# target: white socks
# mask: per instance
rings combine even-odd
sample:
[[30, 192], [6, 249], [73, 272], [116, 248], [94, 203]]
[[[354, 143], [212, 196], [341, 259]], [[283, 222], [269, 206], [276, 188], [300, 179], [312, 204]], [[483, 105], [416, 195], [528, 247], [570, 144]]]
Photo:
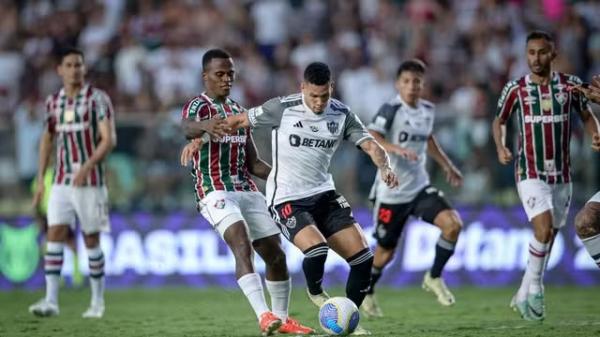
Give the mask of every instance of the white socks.
[[64, 243], [60, 242], [54, 242], [48, 241], [44, 258], [44, 264], [46, 287], [46, 301], [58, 305], [58, 296], [60, 276], [63, 260]]
[[288, 316], [288, 312], [291, 290], [291, 279], [283, 281], [274, 281], [266, 280], [266, 286], [271, 298], [271, 304], [273, 313], [283, 321], [281, 322], [286, 322]]
[[256, 315], [259, 319], [262, 314], [269, 311], [269, 309], [266, 303], [261, 278], [258, 273], [251, 273], [243, 276], [237, 280], [239, 286], [250, 303]]
[[91, 305], [104, 305], [104, 289], [105, 285], [104, 268], [104, 256], [100, 246], [93, 248], [88, 248], [87, 251], [89, 263], [89, 274], [90, 278], [91, 298]]
[[526, 299], [528, 294], [536, 294], [542, 292], [542, 276], [546, 265], [545, 260], [549, 249], [550, 243], [540, 243], [534, 236], [529, 243], [529, 257], [526, 270], [522, 280], [522, 282], [517, 294], [517, 300], [522, 301]]

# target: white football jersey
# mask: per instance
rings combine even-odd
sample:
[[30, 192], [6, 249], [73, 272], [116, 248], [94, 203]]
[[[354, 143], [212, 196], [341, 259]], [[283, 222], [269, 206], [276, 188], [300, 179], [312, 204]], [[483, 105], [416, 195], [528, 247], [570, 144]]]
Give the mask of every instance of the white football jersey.
[[326, 109], [320, 114], [315, 113], [307, 107], [301, 93], [288, 96], [273, 98], [262, 105], [248, 110], [248, 117], [251, 127], [272, 126], [272, 169], [267, 180], [266, 191], [267, 200], [271, 206], [277, 205], [287, 201], [300, 199], [312, 196], [316, 194], [336, 189], [329, 169], [331, 159], [342, 140], [348, 140], [358, 146], [363, 142], [372, 138], [362, 123], [350, 110], [347, 106], [335, 99], [330, 99]]
[[385, 137], [386, 141], [414, 151], [418, 157], [417, 161], [410, 161], [393, 153], [389, 153], [392, 168], [399, 180], [398, 188], [391, 189], [381, 182], [379, 171], [376, 177], [370, 196], [383, 203], [406, 203], [412, 201], [423, 188], [431, 183], [426, 169], [427, 149], [427, 141], [432, 133], [434, 120], [434, 105], [427, 101], [420, 99], [415, 109], [404, 103], [401, 97], [398, 95], [382, 106], [374, 117], [368, 128], [381, 134]]

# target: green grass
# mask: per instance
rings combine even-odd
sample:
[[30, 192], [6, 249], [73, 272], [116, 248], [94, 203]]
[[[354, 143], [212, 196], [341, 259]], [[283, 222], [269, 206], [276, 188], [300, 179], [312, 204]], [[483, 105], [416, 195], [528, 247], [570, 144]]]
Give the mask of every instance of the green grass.
[[[28, 292], [20, 291], [0, 293], [0, 336], [115, 336], [119, 337], [144, 336], [259, 336], [258, 327], [249, 305], [238, 290], [178, 288], [152, 290], [114, 290], [107, 293], [107, 312], [102, 320], [85, 320], [79, 317], [88, 304], [89, 290], [66, 290], [61, 293], [61, 313], [58, 317], [42, 319], [31, 316], [26, 308], [42, 296], [42, 292]], [[504, 288], [485, 289], [469, 287], [455, 289], [457, 304], [451, 308], [444, 308], [438, 305], [433, 296], [417, 288], [390, 289], [384, 288], [378, 290], [378, 298], [387, 317], [377, 320], [361, 320], [362, 325], [373, 332], [373, 336], [544, 336], [600, 336], [600, 295], [597, 288], [547, 287], [547, 317], [544, 323], [525, 322], [507, 307], [514, 289]], [[318, 328], [317, 311], [309, 302], [301, 288], [294, 288], [290, 313], [306, 324]], [[328, 291], [333, 295], [342, 295], [342, 288]]]

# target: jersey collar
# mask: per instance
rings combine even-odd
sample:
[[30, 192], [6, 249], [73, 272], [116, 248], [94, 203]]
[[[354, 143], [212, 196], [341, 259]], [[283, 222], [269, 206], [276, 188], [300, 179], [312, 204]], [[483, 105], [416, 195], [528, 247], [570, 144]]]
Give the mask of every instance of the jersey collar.
[[406, 109], [410, 114], [417, 114], [421, 112], [421, 99], [418, 100], [415, 107], [414, 108], [407, 104], [402, 98], [400, 94], [397, 94], [396, 99], [400, 102], [402, 107]]

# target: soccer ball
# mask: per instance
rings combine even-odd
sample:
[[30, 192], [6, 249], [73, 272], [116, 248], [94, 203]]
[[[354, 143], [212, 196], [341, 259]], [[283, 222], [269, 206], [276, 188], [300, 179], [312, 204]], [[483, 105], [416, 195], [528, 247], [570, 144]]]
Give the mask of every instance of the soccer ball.
[[343, 335], [351, 333], [356, 329], [359, 321], [359, 312], [357, 306], [349, 299], [345, 297], [332, 297], [321, 306], [319, 312], [319, 321], [321, 326], [328, 334], [337, 335]]

